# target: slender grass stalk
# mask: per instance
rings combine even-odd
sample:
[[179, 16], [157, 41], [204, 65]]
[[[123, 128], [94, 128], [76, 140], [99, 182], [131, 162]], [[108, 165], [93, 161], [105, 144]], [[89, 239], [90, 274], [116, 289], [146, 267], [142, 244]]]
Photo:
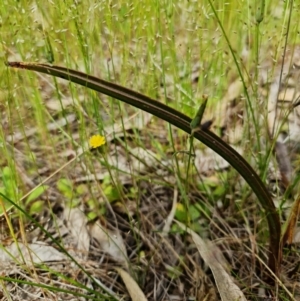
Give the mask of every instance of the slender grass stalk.
[[78, 297], [82, 297], [87, 298], [90, 300], [118, 300], [116, 297], [108, 297], [102, 294], [100, 294], [92, 290], [89, 291], [87, 287], [80, 287], [80, 283], [76, 283], [77, 286], [82, 288], [87, 290], [87, 294], [80, 293], [73, 291], [52, 286], [34, 282], [7, 277], [0, 276], [0, 280], [3, 281], [8, 281], [12, 283], [16, 283], [28, 285], [37, 287], [49, 290], [50, 291], [57, 292], [61, 292]]
[[204, 112], [206, 108], [208, 98], [205, 94], [203, 97], [203, 101], [200, 106], [195, 116], [191, 122], [190, 124], [192, 132], [191, 131], [190, 142], [190, 148], [189, 152], [187, 168], [186, 179], [188, 179], [191, 160], [193, 147], [194, 133], [195, 131], [200, 130], [201, 130], [201, 124], [204, 113]]
[[259, 127], [257, 121], [255, 117], [254, 111], [248, 91], [246, 84], [246, 82], [239, 64], [235, 53], [230, 42], [227, 34], [221, 21], [213, 4], [211, 0], [208, 0], [208, 1], [216, 19], [220, 27], [224, 37], [226, 41], [231, 54], [238, 72], [240, 78], [242, 82], [244, 91], [252, 120], [252, 121], [254, 125], [256, 138], [257, 142], [258, 150], [259, 165], [261, 165], [261, 155], [260, 142]]

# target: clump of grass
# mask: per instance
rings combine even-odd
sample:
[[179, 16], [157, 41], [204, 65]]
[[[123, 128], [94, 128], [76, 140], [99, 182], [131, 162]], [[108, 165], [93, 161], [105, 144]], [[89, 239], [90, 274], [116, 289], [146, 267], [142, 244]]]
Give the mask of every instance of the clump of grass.
[[[245, 87], [250, 80], [247, 75], [254, 65], [255, 79], [250, 85], [254, 96], [244, 88], [247, 100], [244, 109], [244, 139], [241, 143], [248, 152], [245, 156], [249, 158], [253, 152], [252, 141], [259, 160], [255, 168], [265, 181], [273, 145], [264, 153], [261, 141], [261, 129], [258, 121], [261, 115], [267, 116], [267, 106], [260, 101], [257, 82], [259, 68], [263, 60], [261, 56], [268, 51], [269, 44], [277, 50], [283, 42], [284, 30], [290, 11], [288, 5], [279, 6], [282, 18], [274, 19], [275, 4], [266, 1], [264, 19], [257, 22], [256, 17], [262, 2], [251, 8], [238, 1], [217, 4], [196, 2], [168, 3], [156, 3], [152, 1], [96, 4], [93, 8], [87, 3], [48, 3], [42, 6], [37, 3], [30, 8], [25, 1], [20, 1], [13, 6], [0, 4], [1, 16], [8, 16], [3, 28], [1, 52], [6, 59], [45, 62], [53, 63], [80, 70], [136, 90], [159, 100], [190, 116], [194, 116], [203, 93], [209, 94], [211, 100], [203, 119], [214, 117], [222, 120], [224, 111], [216, 112], [215, 107], [224, 95], [232, 78], [245, 78]], [[67, 179], [72, 183], [78, 175], [97, 174], [96, 167], [101, 164], [108, 166], [111, 187], [117, 191], [119, 209], [123, 215], [132, 216], [125, 204], [134, 198], [138, 224], [142, 225], [145, 208], [141, 206], [140, 179], [130, 168], [127, 172], [131, 179], [131, 187], [124, 188], [120, 179], [126, 173], [116, 166], [112, 166], [94, 156], [77, 157], [69, 151], [78, 150], [94, 132], [103, 132], [108, 125], [123, 127], [122, 144], [116, 134], [110, 149], [119, 154], [121, 144], [125, 157], [129, 158], [133, 143], [145, 149], [150, 147], [154, 153], [172, 153], [186, 149], [186, 136], [182, 132], [163, 126], [163, 136], [169, 138], [159, 142], [158, 135], [143, 137], [140, 131], [134, 130], [130, 134], [125, 128], [125, 119], [136, 112], [133, 108], [115, 101], [111, 96], [103, 96], [72, 84], [42, 76], [23, 73], [16, 76], [2, 66], [0, 70], [2, 77], [0, 97], [4, 99], [4, 118], [7, 122], [0, 132], [4, 153], [1, 159], [1, 165], [12, 170], [11, 187], [17, 201], [46, 178], [52, 188], [62, 179]], [[181, 163], [188, 157], [175, 155], [175, 165], [167, 168], [176, 176], [176, 186], [180, 189], [181, 202], [185, 201], [193, 214], [200, 209], [210, 221], [214, 211], [198, 205], [210, 198], [204, 194], [211, 189], [205, 176], [200, 175], [200, 179], [192, 172], [190, 178], [183, 177]], [[237, 219], [251, 225], [251, 216], [245, 215], [244, 206], [251, 207], [253, 203], [249, 195], [249, 189], [242, 185], [239, 192], [232, 186], [238, 177], [233, 173], [228, 173], [228, 177], [221, 178], [230, 189], [224, 189], [222, 195], [216, 194], [218, 200], [230, 198]], [[95, 209], [102, 188], [87, 183], [85, 192], [78, 202], [78, 206]], [[192, 182], [199, 181], [204, 177], [201, 201], [194, 203]], [[284, 43], [295, 43], [298, 37], [296, 29], [298, 25], [292, 20], [289, 38]], [[133, 231], [135, 243], [139, 246], [141, 239], [134, 230], [134, 222], [130, 221], [126, 231]], [[53, 131], [48, 126], [50, 122], [56, 122], [62, 118], [66, 124]], [[45, 205], [50, 207], [63, 200], [50, 201], [46, 192], [36, 199], [45, 198]], [[72, 170], [65, 165], [67, 157], [61, 154], [73, 155]], [[15, 36], [11, 34], [8, 20], [14, 20]], [[68, 122], [70, 113], [76, 113], [76, 122]], [[255, 138], [248, 125], [251, 119], [254, 125]], [[248, 60], [240, 57], [243, 52], [249, 51]], [[237, 193], [238, 199], [235, 203], [235, 196], [228, 196], [228, 191]], [[138, 197], [128, 194], [129, 190], [138, 191]], [[93, 215], [92, 219], [104, 219], [99, 209], [99, 216]], [[256, 221], [261, 219], [260, 213], [254, 211]], [[16, 140], [15, 133], [21, 133], [22, 140]], [[34, 135], [29, 135], [29, 129], [36, 129]], [[53, 100], [57, 101], [55, 107], [48, 104]], [[164, 182], [167, 191], [172, 184]], [[107, 201], [108, 206], [114, 206], [115, 198], [111, 203]], [[95, 139], [91, 146], [96, 146], [99, 140]], [[26, 173], [34, 180], [27, 181]], [[146, 286], [145, 278], [139, 285]], [[13, 138], [6, 143], [8, 134]], [[156, 170], [165, 168], [162, 163]], [[262, 249], [267, 241], [261, 241]], [[177, 277], [174, 270], [171, 279]], [[148, 175], [154, 182], [157, 178]], [[183, 273], [180, 265], [179, 274]], [[278, 28], [282, 29], [278, 36]]]

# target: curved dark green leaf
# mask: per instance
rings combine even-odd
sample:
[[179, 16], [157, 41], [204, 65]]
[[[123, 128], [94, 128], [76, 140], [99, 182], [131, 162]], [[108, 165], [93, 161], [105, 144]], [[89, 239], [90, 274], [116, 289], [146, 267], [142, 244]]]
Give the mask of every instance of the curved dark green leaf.
[[[102, 93], [122, 101], [154, 115], [181, 129], [191, 135], [191, 118], [164, 104], [139, 93], [113, 83], [108, 82], [93, 76], [88, 75], [84, 73], [63, 67], [40, 64], [20, 62], [8, 62], [7, 65], [11, 67], [31, 70], [62, 78]], [[280, 240], [281, 230], [280, 219], [272, 199], [267, 189], [251, 166], [246, 162], [244, 158], [220, 138], [208, 130], [204, 129], [194, 133], [194, 137], [199, 140], [217, 153], [223, 158], [232, 166], [234, 167], [250, 186], [260, 202], [265, 212], [268, 223], [270, 235], [270, 242], [269, 247], [270, 251], [269, 258], [269, 267], [277, 276], [278, 274], [281, 257]]]

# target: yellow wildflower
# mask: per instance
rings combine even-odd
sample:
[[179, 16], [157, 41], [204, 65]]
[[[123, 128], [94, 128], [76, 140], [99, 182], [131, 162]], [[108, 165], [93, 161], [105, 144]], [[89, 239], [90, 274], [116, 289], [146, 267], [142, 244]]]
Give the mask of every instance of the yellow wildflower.
[[105, 137], [104, 137], [100, 135], [93, 135], [89, 140], [89, 144], [91, 149], [94, 149], [99, 147], [105, 144], [106, 142]]
[[185, 212], [185, 208], [183, 204], [179, 203], [177, 203], [176, 206], [176, 210], [180, 212]]

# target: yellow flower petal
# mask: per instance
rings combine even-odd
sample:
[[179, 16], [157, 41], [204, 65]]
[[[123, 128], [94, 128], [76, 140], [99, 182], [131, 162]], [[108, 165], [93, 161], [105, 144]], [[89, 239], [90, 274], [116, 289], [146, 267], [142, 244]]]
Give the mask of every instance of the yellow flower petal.
[[105, 144], [106, 143], [105, 139], [106, 138], [100, 135], [93, 135], [89, 140], [89, 144], [91, 149], [97, 148]]

